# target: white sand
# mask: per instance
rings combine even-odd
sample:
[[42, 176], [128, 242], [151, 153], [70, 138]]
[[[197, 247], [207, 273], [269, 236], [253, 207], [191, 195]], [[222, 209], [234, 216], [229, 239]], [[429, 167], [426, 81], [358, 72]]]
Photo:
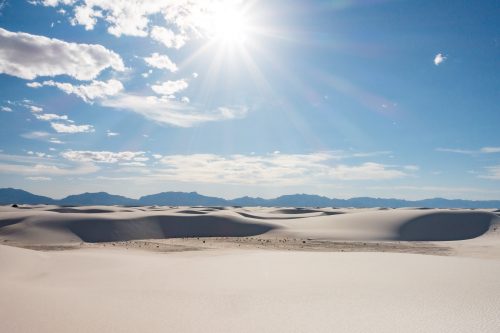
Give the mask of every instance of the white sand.
[[500, 261], [401, 254], [359, 253], [323, 253], [259, 251], [210, 251], [163, 254], [121, 250], [84, 250], [43, 253], [1, 246], [0, 251], [1, 276], [0, 331], [7, 332], [272, 332], [498, 332], [500, 300]]
[[[148, 238], [161, 238], [174, 235], [189, 237], [175, 244], [205, 244], [201, 251], [159, 253], [140, 250], [129, 241], [126, 246], [80, 245], [80, 249], [63, 251], [35, 251], [0, 244], [0, 332], [394, 332], [497, 332], [500, 325], [500, 244], [498, 217], [493, 213], [482, 211], [400, 209], [396, 210], [337, 210], [327, 209], [304, 213], [270, 208], [210, 210], [200, 208], [152, 209], [113, 207], [58, 208], [51, 205], [22, 209], [0, 207], [0, 243], [21, 246], [79, 244], [85, 239], [102, 237], [109, 241]], [[339, 250], [337, 240], [365, 240], [381, 246], [386, 243], [410, 247], [420, 242], [399, 242], [406, 237], [423, 237], [433, 240], [421, 243], [427, 247], [449, 246], [451, 256], [367, 252], [353, 253], [329, 252]], [[220, 246], [226, 243], [195, 238], [208, 235], [223, 236], [253, 235], [243, 251], [235, 246], [243, 245], [231, 238], [229, 247]], [[294, 237], [305, 242], [318, 242], [321, 253], [292, 245]], [[278, 242], [283, 250], [258, 250], [254, 244], [271, 240]]]

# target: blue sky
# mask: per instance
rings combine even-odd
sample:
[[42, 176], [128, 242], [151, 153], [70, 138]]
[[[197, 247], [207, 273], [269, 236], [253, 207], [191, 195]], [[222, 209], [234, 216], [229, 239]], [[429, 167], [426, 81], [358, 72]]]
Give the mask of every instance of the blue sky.
[[475, 199], [500, 199], [500, 75], [500, 6], [497, 0], [467, 1], [391, 1], [205, 0], [140, 0], [132, 2], [113, 0], [0, 0], [0, 186], [22, 188], [36, 193], [58, 197], [86, 191], [102, 191], [134, 197], [162, 191], [192, 191], [229, 198], [245, 195], [267, 197], [293, 193], [308, 193], [340, 198], [372, 196], [414, 199], [436, 197]]

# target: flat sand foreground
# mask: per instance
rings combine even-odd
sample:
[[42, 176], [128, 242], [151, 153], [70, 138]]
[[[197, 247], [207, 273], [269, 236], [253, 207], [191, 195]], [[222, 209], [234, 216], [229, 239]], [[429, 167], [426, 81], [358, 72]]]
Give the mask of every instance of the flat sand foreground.
[[395, 210], [185, 207], [80, 207], [24, 206], [19, 208], [0, 207], [0, 332], [9, 332], [355, 332], [497, 332], [500, 325], [500, 240], [498, 210], [457, 210], [399, 209]]

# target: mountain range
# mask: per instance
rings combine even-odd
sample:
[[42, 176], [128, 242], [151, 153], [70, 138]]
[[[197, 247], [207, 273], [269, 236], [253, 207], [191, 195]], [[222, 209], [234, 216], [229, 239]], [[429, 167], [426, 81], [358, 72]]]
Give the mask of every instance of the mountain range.
[[108, 205], [139, 206], [153, 205], [166, 206], [257, 206], [280, 207], [354, 207], [358, 208], [385, 207], [397, 208], [404, 207], [451, 208], [500, 208], [500, 200], [482, 201], [473, 201], [469, 200], [436, 198], [413, 201], [398, 199], [392, 199], [365, 197], [360, 197], [348, 199], [338, 199], [315, 195], [303, 194], [285, 195], [272, 199], [255, 198], [247, 196], [230, 200], [216, 197], [205, 196], [194, 192], [165, 192], [143, 196], [138, 199], [133, 199], [118, 195], [114, 195], [104, 192], [76, 194], [68, 196], [62, 199], [54, 199], [49, 197], [36, 195], [23, 190], [10, 188], [0, 188], [0, 205], [15, 204], [47, 204], [69, 206]]

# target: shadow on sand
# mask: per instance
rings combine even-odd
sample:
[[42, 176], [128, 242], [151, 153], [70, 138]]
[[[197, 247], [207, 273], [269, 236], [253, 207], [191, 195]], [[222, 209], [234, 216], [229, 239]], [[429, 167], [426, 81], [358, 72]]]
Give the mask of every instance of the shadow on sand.
[[248, 222], [240, 222], [231, 218], [197, 215], [199, 216], [162, 216], [148, 217], [132, 220], [105, 220], [101, 219], [89, 220], [90, 219], [69, 221], [67, 227], [84, 241], [93, 243], [99, 242], [122, 241], [144, 239], [179, 238], [190, 237], [243, 237], [259, 235], [267, 232], [273, 229], [273, 226], [260, 223], [256, 224]]
[[440, 212], [419, 217], [411, 220], [403, 224], [399, 229], [400, 240], [409, 241], [448, 241], [472, 239], [480, 236], [486, 233], [489, 229], [495, 216], [489, 213], [471, 212], [458, 213], [456, 212]]

